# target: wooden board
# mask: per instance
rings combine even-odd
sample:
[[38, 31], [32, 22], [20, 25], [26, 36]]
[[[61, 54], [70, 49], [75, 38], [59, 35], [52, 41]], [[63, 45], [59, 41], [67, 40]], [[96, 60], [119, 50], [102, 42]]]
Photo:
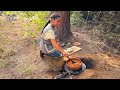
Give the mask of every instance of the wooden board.
[[[81, 48], [77, 46], [71, 46], [73, 47], [69, 47], [73, 49], [73, 51], [69, 53], [70, 55], [82, 49], [83, 48]], [[66, 52], [67, 52], [67, 49], [63, 50]]]

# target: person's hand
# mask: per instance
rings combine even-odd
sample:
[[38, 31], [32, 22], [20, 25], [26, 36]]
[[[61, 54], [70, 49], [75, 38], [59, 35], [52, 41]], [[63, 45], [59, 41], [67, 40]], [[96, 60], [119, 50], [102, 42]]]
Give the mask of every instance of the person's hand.
[[68, 53], [64, 52], [63, 53], [62, 52], [63, 56], [68, 57], [70, 55]]
[[68, 55], [69, 57], [69, 54], [65, 52], [61, 53], [63, 54], [63, 60], [65, 61], [69, 60]]

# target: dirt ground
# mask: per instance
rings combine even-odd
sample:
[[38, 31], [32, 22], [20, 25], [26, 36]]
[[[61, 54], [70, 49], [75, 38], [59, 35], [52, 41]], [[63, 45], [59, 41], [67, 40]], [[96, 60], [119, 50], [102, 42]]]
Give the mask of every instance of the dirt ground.
[[[34, 47], [31, 43], [30, 39], [28, 38], [22, 38], [20, 33], [24, 31], [24, 27], [20, 27], [22, 26], [24, 22], [20, 22], [14, 21], [16, 22], [12, 23], [5, 21], [5, 18], [1, 16], [0, 19], [2, 21], [0, 27], [0, 32], [7, 36], [12, 41], [10, 42], [13, 42], [6, 46], [9, 48], [14, 46], [15, 54], [12, 55], [8, 58], [2, 58], [3, 60], [7, 60], [9, 61], [5, 66], [0, 68], [0, 79], [53, 79], [61, 68], [62, 64], [63, 64], [62, 57], [58, 59], [50, 58], [52, 57], [47, 56], [43, 59], [40, 58], [39, 53], [39, 43], [37, 43]], [[103, 53], [102, 49], [101, 49], [103, 45], [105, 44], [94, 38], [91, 38], [90, 31], [85, 30], [81, 30], [81, 32], [75, 31], [77, 30], [72, 30], [73, 34], [76, 39], [77, 42], [78, 40], [81, 44], [81, 46], [79, 46], [83, 49], [79, 51], [72, 55], [82, 58], [89, 58], [92, 60], [93, 66], [92, 68], [88, 69], [87, 69], [82, 73], [78, 75], [72, 76], [73, 79], [120, 79], [120, 57], [116, 56], [113, 55], [109, 53], [110, 54]], [[71, 79], [68, 77], [64, 79]], [[2, 54], [1, 51], [0, 54]]]

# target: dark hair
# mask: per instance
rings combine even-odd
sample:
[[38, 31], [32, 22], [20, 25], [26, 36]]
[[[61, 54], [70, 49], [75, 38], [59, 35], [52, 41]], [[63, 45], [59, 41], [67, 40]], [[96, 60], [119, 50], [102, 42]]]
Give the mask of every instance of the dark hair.
[[[56, 13], [53, 13], [50, 17], [50, 19], [54, 19], [54, 20], [61, 17], [60, 16], [60, 15]], [[50, 22], [50, 20], [48, 20], [48, 21], [45, 25], [41, 33], [42, 34], [44, 29]]]
[[50, 22], [50, 20], [48, 20], [48, 21], [45, 25], [43, 29], [44, 31], [44, 29]]

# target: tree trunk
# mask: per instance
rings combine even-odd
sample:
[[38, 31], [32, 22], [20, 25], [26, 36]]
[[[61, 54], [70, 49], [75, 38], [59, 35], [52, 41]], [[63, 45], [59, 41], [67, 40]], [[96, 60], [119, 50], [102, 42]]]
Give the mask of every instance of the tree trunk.
[[70, 30], [70, 11], [54, 11], [57, 13], [61, 15], [62, 22], [60, 26], [60, 27], [57, 28], [59, 32], [59, 40], [62, 41], [66, 40], [72, 36], [72, 32]]

